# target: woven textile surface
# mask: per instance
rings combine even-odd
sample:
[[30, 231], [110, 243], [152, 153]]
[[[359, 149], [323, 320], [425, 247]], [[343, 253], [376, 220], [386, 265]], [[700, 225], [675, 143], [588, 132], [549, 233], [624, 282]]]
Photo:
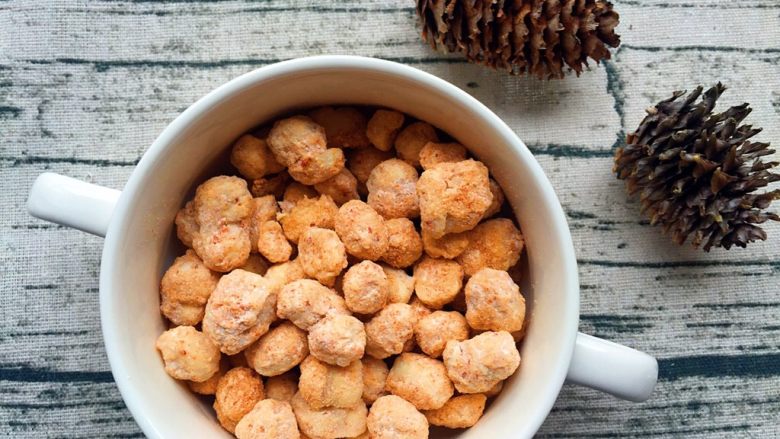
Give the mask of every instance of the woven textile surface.
[[557, 82], [510, 76], [466, 63], [461, 57], [438, 54], [421, 41], [413, 2], [397, 0], [296, 1], [292, 0], [240, 1], [194, 0], [170, 1], [30, 1], [0, 1], [0, 312], [0, 436], [19, 438], [143, 437], [113, 383], [101, 336], [97, 299], [102, 239], [31, 218], [24, 205], [32, 181], [45, 170], [120, 189], [153, 139], [178, 113], [215, 87], [243, 73], [280, 60], [316, 54], [356, 54], [393, 60], [427, 71], [457, 85], [491, 108], [529, 145], [549, 177], [568, 216], [579, 261], [582, 291], [580, 330], [635, 347], [659, 358], [660, 379], [652, 400], [639, 404], [624, 402], [588, 389], [566, 385], [538, 436], [554, 438], [607, 437], [780, 437], [780, 223], [766, 226], [770, 240], [728, 252], [718, 248], [709, 254], [673, 244], [639, 216], [637, 202], [626, 200], [623, 185], [611, 173], [613, 151], [644, 116], [644, 109], [677, 90], [722, 82], [729, 87], [717, 108], [748, 102], [755, 108], [747, 122], [765, 129], [755, 139], [780, 145], [780, 3], [776, 0], [615, 0], [623, 43], [608, 62]]

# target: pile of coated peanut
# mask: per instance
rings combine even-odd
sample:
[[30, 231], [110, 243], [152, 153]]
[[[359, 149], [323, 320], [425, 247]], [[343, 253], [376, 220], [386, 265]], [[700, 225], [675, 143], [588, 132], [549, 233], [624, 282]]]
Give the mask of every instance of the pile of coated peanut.
[[231, 162], [241, 176], [216, 176], [203, 182], [175, 218], [177, 237], [189, 249], [168, 268], [161, 281], [161, 310], [171, 327], [156, 340], [167, 373], [200, 395], [214, 395], [213, 408], [222, 427], [240, 439], [333, 438], [428, 438], [429, 425], [457, 428], [472, 427], [481, 417], [488, 399], [500, 393], [504, 382], [520, 365], [517, 345], [524, 333], [525, 303], [517, 283], [524, 238], [511, 219], [501, 190], [483, 163], [469, 158], [464, 146], [439, 139], [446, 136], [425, 122], [415, 121], [396, 111], [349, 107], [325, 107], [284, 119], [239, 138], [231, 149]]

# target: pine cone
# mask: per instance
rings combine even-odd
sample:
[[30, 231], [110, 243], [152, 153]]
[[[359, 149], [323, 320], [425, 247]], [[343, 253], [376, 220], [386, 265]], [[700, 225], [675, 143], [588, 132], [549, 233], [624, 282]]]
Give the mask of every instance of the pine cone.
[[529, 73], [541, 78], [562, 78], [564, 63], [579, 75], [589, 57], [598, 62], [611, 56], [606, 46], [617, 47], [621, 41], [614, 31], [620, 19], [609, 1], [600, 0], [417, 0], [417, 10], [422, 22], [424, 40], [428, 41], [434, 49], [440, 48], [450, 52], [463, 52], [469, 61], [508, 71], [513, 74]]
[[766, 232], [756, 225], [769, 220], [780, 221], [780, 215], [764, 211], [773, 201], [780, 198], [780, 189], [757, 194], [753, 193], [758, 189], [780, 180], [780, 174], [770, 172], [779, 162], [765, 162], [760, 158], [774, 153], [767, 143], [752, 142], [748, 140], [762, 130], [748, 125], [739, 125], [751, 111], [747, 103], [733, 107], [722, 113], [713, 114], [712, 110], [725, 87], [719, 83], [704, 93], [700, 102], [694, 103], [702, 94], [702, 86], [678, 101], [686, 93], [678, 91], [670, 98], [646, 110], [648, 114], [635, 132], [627, 136], [627, 146], [617, 149], [613, 170], [619, 179], [626, 180], [629, 195], [640, 193], [641, 211], [648, 216], [652, 224], [660, 224], [675, 243], [682, 244], [690, 237], [693, 245], [708, 251], [714, 246], [730, 249], [732, 245], [743, 247], [757, 239], [766, 240]]

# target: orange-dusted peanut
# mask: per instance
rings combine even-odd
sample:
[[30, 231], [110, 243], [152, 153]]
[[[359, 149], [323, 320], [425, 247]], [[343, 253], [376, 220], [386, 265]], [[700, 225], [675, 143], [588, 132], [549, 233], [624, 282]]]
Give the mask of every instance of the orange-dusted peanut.
[[488, 170], [483, 163], [473, 160], [465, 160], [454, 163], [442, 163], [423, 172], [417, 184], [417, 193], [419, 197], [421, 221], [421, 228], [429, 233], [432, 238], [440, 238], [446, 234], [462, 232], [472, 229], [477, 225], [491, 204], [493, 196], [490, 189]]
[[394, 268], [386, 265], [382, 265], [382, 268], [388, 280], [389, 289], [388, 290], [388, 303], [407, 303], [409, 302], [414, 291], [414, 278], [401, 269]]
[[220, 359], [219, 349], [207, 336], [191, 326], [178, 326], [166, 331], [157, 338], [156, 348], [160, 351], [164, 361], [165, 371], [173, 378], [198, 382], [206, 381], [218, 372]]
[[231, 164], [247, 179], [252, 180], [261, 178], [268, 174], [273, 174], [283, 171], [284, 167], [278, 163], [269, 149], [265, 140], [247, 134], [242, 136], [233, 144], [230, 157]]
[[286, 372], [298, 365], [309, 353], [306, 333], [290, 322], [284, 322], [265, 333], [259, 340], [244, 351], [249, 366], [261, 375], [266, 376], [276, 376]]
[[347, 166], [359, 183], [366, 184], [372, 170], [381, 162], [394, 158], [392, 152], [388, 151], [383, 151], [373, 147], [368, 147], [350, 151], [348, 157]]
[[399, 159], [390, 159], [379, 164], [372, 170], [366, 183], [368, 191], [367, 203], [386, 219], [399, 218], [415, 218], [419, 216], [420, 210], [417, 188], [418, 174], [414, 167]]
[[267, 196], [257, 197], [252, 200], [253, 209], [250, 218], [250, 237], [252, 249], [252, 252], [258, 252], [258, 241], [260, 234], [260, 228], [264, 222], [275, 220], [279, 209], [276, 200], [273, 195], [265, 195]]
[[452, 163], [461, 161], [466, 159], [466, 149], [461, 145], [457, 143], [442, 143], [428, 142], [421, 148], [419, 155], [420, 166], [425, 170], [429, 169], [440, 163]]
[[286, 172], [282, 172], [277, 174], [253, 180], [250, 188], [251, 192], [254, 197], [262, 197], [268, 195], [272, 195], [276, 198], [281, 198], [287, 184], [291, 179], [290, 175]]
[[469, 335], [469, 328], [466, 318], [457, 311], [436, 311], [419, 319], [415, 327], [415, 339], [418, 345], [423, 352], [433, 358], [440, 357], [448, 341], [451, 340], [462, 341], [468, 339]]
[[510, 332], [500, 331], [502, 332], [485, 332], [465, 341], [456, 341], [452, 340], [448, 342], [443, 353], [443, 358], [448, 374], [459, 393], [482, 393], [488, 391], [499, 382], [511, 376], [517, 369], [520, 363], [520, 356]]
[[383, 359], [402, 352], [405, 343], [413, 337], [413, 329], [416, 322], [416, 316], [411, 306], [407, 304], [393, 303], [384, 308], [365, 324], [365, 329], [367, 338], [366, 353], [377, 359]]
[[289, 260], [292, 253], [292, 247], [284, 235], [281, 225], [276, 220], [271, 220], [265, 222], [260, 225], [257, 246], [260, 253], [272, 263], [276, 263], [285, 262]]
[[293, 181], [284, 191], [283, 198], [283, 202], [286, 202], [291, 207], [297, 204], [301, 199], [306, 198], [314, 199], [319, 198], [319, 194], [315, 188], [311, 186], [307, 186], [295, 181]]
[[361, 402], [350, 408], [339, 408], [331, 407], [318, 410], [310, 406], [299, 392], [292, 399], [291, 404], [297, 420], [300, 432], [313, 439], [333, 439], [345, 437], [357, 437], [366, 431], [366, 420], [368, 411], [365, 404]]
[[314, 185], [314, 189], [321, 194], [330, 196], [337, 205], [340, 206], [349, 201], [359, 199], [357, 188], [357, 180], [348, 169], [344, 168], [337, 174], [329, 179]]
[[339, 209], [330, 197], [326, 195], [323, 195], [318, 198], [304, 198], [298, 201], [290, 211], [279, 215], [279, 221], [288, 240], [297, 244], [302, 233], [307, 229], [311, 227], [316, 227], [329, 229], [333, 229], [335, 224], [335, 219]]
[[433, 238], [429, 232], [424, 229], [421, 232], [423, 246], [426, 254], [431, 257], [436, 258], [454, 259], [462, 253], [469, 246], [468, 232], [454, 233], [447, 234], [439, 238]]
[[161, 282], [161, 311], [168, 319], [176, 325], [195, 325], [201, 321], [205, 312], [205, 307], [208, 299], [216, 287], [219, 278], [218, 274], [208, 269], [194, 251], [188, 249], [185, 254], [175, 259], [164, 275]]
[[378, 149], [382, 151], [389, 151], [392, 147], [398, 133], [403, 125], [405, 117], [401, 112], [389, 110], [380, 109], [376, 111], [368, 122], [366, 135], [373, 145]]
[[235, 432], [237, 439], [299, 439], [300, 435], [297, 424], [296, 419], [291, 406], [288, 402], [284, 402], [271, 399], [268, 399], [257, 402], [253, 409], [242, 418], [235, 428]]
[[279, 293], [277, 308], [277, 316], [282, 319], [287, 319], [300, 328], [307, 331], [329, 313], [348, 314], [344, 299], [331, 289], [324, 286], [315, 280], [307, 279], [301, 279], [292, 282], [283, 287]]
[[406, 127], [397, 135], [394, 144], [399, 157], [413, 166], [420, 166], [420, 152], [425, 145], [429, 142], [438, 142], [438, 137], [434, 128], [430, 125], [424, 122], [415, 122]]
[[344, 156], [342, 150], [335, 148], [327, 149], [327, 142], [324, 128], [305, 116], [294, 116], [289, 118], [280, 120], [274, 123], [267, 140], [268, 145], [278, 162], [288, 167], [288, 172], [293, 179], [307, 185], [312, 185], [323, 181], [336, 175], [344, 166]]
[[272, 292], [276, 294], [286, 285], [295, 281], [306, 278], [306, 276], [298, 258], [284, 263], [274, 265], [268, 268], [266, 273], [264, 274], [264, 278], [267, 282]]
[[351, 107], [321, 107], [310, 112], [309, 115], [316, 123], [322, 126], [325, 130], [329, 146], [343, 148], [361, 148], [370, 146], [369, 138], [366, 136], [367, 124], [367, 119], [358, 109]]
[[497, 384], [492, 387], [487, 391], [483, 393], [487, 398], [491, 398], [497, 396], [503, 390], [504, 382], [505, 381], [499, 381]]
[[383, 308], [387, 302], [389, 294], [389, 282], [385, 273], [381, 266], [370, 261], [363, 261], [349, 268], [345, 274], [342, 286], [347, 307], [354, 313], [363, 314], [372, 314], [377, 312]]
[[370, 438], [375, 439], [427, 439], [429, 434], [429, 425], [427, 419], [410, 403], [402, 398], [395, 395], [386, 395], [376, 400], [372, 406], [367, 418], [367, 426]]
[[502, 207], [505, 200], [505, 196], [499, 184], [495, 180], [491, 178], [489, 181], [490, 186], [490, 190], [493, 196], [490, 206], [487, 210], [483, 215], [483, 219], [486, 219], [500, 212]]
[[461, 289], [463, 278], [463, 270], [457, 262], [444, 259], [436, 259], [425, 256], [414, 266], [415, 292], [418, 298], [427, 306], [434, 309], [439, 309], [453, 300]]
[[314, 278], [324, 285], [333, 286], [337, 277], [348, 264], [345, 246], [333, 230], [314, 227], [309, 227], [302, 235], [299, 241], [298, 250], [301, 265], [306, 275]]
[[195, 216], [194, 206], [192, 201], [188, 201], [185, 205], [177, 214], [175, 218], [176, 231], [178, 239], [187, 247], [192, 248], [193, 244], [193, 240], [199, 229]]
[[238, 268], [247, 271], [261, 275], [265, 275], [268, 269], [270, 264], [263, 257], [258, 254], [250, 254], [250, 256], [245, 263], [245, 264]]
[[388, 245], [387, 249], [382, 256], [382, 260], [393, 267], [400, 268], [405, 268], [410, 266], [422, 256], [423, 247], [423, 243], [419, 234], [418, 234], [412, 221], [406, 218], [395, 218], [385, 221], [388, 237]]
[[396, 358], [387, 378], [386, 389], [393, 394], [401, 397], [413, 404], [419, 410], [430, 410], [442, 407], [454, 394], [454, 387], [447, 374], [447, 370], [442, 362], [424, 355], [412, 353], [404, 353]]
[[298, 391], [298, 375], [292, 371], [290, 371], [283, 374], [266, 378], [265, 386], [265, 393], [267, 398], [282, 401], [290, 402], [292, 398]]
[[483, 414], [486, 402], [486, 396], [482, 394], [467, 394], [453, 397], [438, 409], [423, 412], [430, 424], [453, 429], [469, 428], [476, 424]]
[[320, 361], [315, 356], [309, 356], [300, 365], [301, 376], [299, 382], [299, 391], [309, 406], [315, 409], [321, 409], [327, 407], [349, 408], [361, 403], [363, 390], [362, 375], [362, 364], [360, 360], [354, 361], [345, 367], [334, 366]]
[[259, 376], [249, 368], [237, 367], [227, 372], [219, 381], [213, 405], [220, 423], [227, 431], [234, 433], [237, 425], [242, 418], [253, 409], [256, 403], [264, 398], [263, 384]]
[[388, 250], [388, 230], [383, 217], [372, 207], [360, 200], [351, 200], [340, 207], [335, 219], [335, 230], [344, 244], [348, 253], [360, 259], [377, 260]]
[[247, 188], [246, 181], [238, 177], [218, 176], [208, 180], [197, 188], [193, 204], [196, 218], [199, 228], [193, 239], [193, 248], [206, 266], [215, 271], [227, 272], [241, 266], [246, 262], [251, 250], [249, 224], [252, 211], [252, 197]]
[[329, 314], [311, 327], [308, 336], [308, 344], [312, 355], [325, 363], [342, 367], [346, 367], [363, 356], [366, 342], [366, 336], [363, 323], [355, 317], [341, 314]]
[[386, 388], [386, 382], [389, 371], [388, 367], [384, 361], [368, 356], [366, 356], [361, 359], [363, 374], [363, 393], [362, 397], [364, 402], [370, 405], [378, 398], [387, 394]]
[[471, 277], [465, 286], [465, 295], [467, 308], [466, 317], [469, 325], [474, 329], [483, 330], [515, 332], [522, 329], [525, 315], [525, 302], [518, 287], [511, 278], [507, 272], [488, 268], [483, 268]]
[[498, 270], [507, 270], [518, 262], [524, 246], [523, 236], [511, 220], [504, 218], [497, 218], [488, 220], [480, 224], [473, 230], [467, 233], [469, 240], [469, 245], [457, 258], [467, 276], [472, 276], [483, 268], [492, 268]]
[[203, 321], [203, 332], [217, 344], [222, 352], [228, 355], [232, 355], [241, 351], [251, 344], [268, 331], [270, 325], [275, 319], [275, 312], [276, 296], [272, 291], [267, 281], [261, 275], [238, 269], [221, 277], [207, 304]]
[[215, 395], [217, 387], [219, 381], [229, 369], [230, 370], [231, 366], [227, 357], [222, 357], [219, 362], [219, 368], [217, 372], [208, 379], [202, 382], [190, 381], [187, 382], [188, 387], [195, 393], [203, 395]]

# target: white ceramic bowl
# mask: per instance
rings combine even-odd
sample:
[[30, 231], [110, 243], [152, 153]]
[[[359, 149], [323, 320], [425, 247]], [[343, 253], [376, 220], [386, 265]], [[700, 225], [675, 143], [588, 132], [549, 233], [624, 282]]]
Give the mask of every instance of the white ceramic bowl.
[[177, 117], [159, 136], [140, 161], [121, 193], [53, 174], [42, 174], [32, 189], [27, 208], [35, 216], [105, 236], [100, 279], [101, 316], [104, 339], [113, 374], [127, 406], [149, 438], [228, 437], [215, 420], [211, 410], [184, 386], [165, 375], [154, 339], [165, 329], [159, 310], [158, 284], [162, 273], [176, 254], [173, 218], [198, 179], [241, 133], [284, 112], [327, 104], [362, 104], [390, 107], [426, 121], [449, 133], [487, 164], [506, 193], [526, 239], [528, 282], [521, 286], [529, 305], [530, 325], [521, 349], [522, 365], [476, 426], [459, 433], [461, 438], [530, 438], [545, 419], [566, 379], [633, 400], [645, 400], [651, 393], [657, 377], [657, 362], [650, 356], [618, 345], [578, 333], [579, 295], [577, 264], [565, 216], [551, 186], [536, 160], [515, 133], [485, 106], [460, 89], [439, 78], [407, 66], [376, 59], [345, 56], [324, 56], [292, 60], [264, 67], [237, 78], [209, 93]]

